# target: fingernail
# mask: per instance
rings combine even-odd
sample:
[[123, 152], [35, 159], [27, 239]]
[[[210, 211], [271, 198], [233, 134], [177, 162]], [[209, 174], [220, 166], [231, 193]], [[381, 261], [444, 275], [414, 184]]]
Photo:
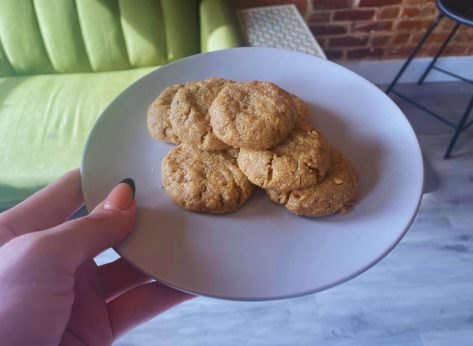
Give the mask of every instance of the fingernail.
[[109, 194], [105, 200], [104, 205], [104, 209], [121, 210], [125, 210], [129, 208], [132, 203], [134, 199], [135, 191], [135, 184], [134, 180], [130, 178], [126, 178], [116, 185]]

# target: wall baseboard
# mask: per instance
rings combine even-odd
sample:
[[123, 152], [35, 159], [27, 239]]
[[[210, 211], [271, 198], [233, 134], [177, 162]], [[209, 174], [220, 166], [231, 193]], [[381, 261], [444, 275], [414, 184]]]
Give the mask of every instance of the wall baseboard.
[[[375, 84], [389, 84], [393, 79], [405, 61], [406, 60], [400, 59], [394, 60], [369, 61], [349, 62], [340, 62], [341, 65], [362, 76]], [[473, 56], [455, 56], [451, 57], [443, 57], [438, 59], [436, 66], [457, 74], [468, 79], [473, 79]], [[413, 60], [409, 67], [405, 72], [400, 80], [400, 83], [415, 83], [420, 77], [431, 61], [431, 58], [418, 58]], [[431, 70], [425, 82], [435, 82], [458, 81], [458, 79], [435, 70]]]

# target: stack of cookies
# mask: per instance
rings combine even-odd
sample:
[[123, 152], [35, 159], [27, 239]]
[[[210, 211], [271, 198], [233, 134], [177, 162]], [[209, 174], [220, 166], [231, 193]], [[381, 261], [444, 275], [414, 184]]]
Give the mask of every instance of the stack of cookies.
[[255, 185], [263, 189], [272, 201], [283, 205], [294, 214], [315, 217], [347, 212], [358, 196], [358, 180], [352, 165], [317, 131], [309, 124], [309, 110], [305, 102], [272, 83], [257, 81], [239, 83], [221, 78], [211, 78], [206, 80], [168, 86], [149, 107], [147, 118], [148, 129], [154, 139], [178, 144], [164, 158], [161, 169], [163, 184], [167, 192], [174, 202], [184, 208], [197, 212], [226, 213], [234, 211], [241, 207], [253, 193]]

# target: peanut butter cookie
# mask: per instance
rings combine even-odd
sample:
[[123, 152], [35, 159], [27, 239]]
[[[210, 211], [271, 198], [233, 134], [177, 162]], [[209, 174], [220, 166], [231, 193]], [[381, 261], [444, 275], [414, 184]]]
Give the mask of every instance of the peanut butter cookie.
[[182, 144], [170, 150], [162, 162], [161, 168], [163, 184], [168, 194], [175, 203], [186, 209], [198, 212], [205, 212], [221, 214], [234, 211], [241, 207], [252, 194], [254, 187], [238, 167], [237, 163], [235, 158], [223, 151], [205, 151]]
[[290, 94], [272, 83], [259, 81], [229, 84], [225, 86], [215, 99], [210, 108], [210, 119], [213, 130], [216, 136], [225, 143], [236, 148], [244, 148], [257, 150], [268, 149], [282, 142], [294, 128], [296, 114], [294, 102]]
[[359, 191], [358, 178], [350, 162], [342, 157], [342, 155], [335, 149], [331, 149], [331, 167], [325, 179], [320, 183], [304, 189], [295, 190], [288, 192], [278, 192], [274, 190], [265, 190], [272, 201], [282, 204], [291, 212], [297, 215], [316, 217], [331, 215], [339, 212], [343, 214], [347, 212], [354, 203], [358, 196]]
[[174, 133], [178, 136], [183, 143], [200, 148], [204, 150], [219, 150], [228, 149], [229, 147], [215, 136], [210, 123], [209, 108], [217, 95], [225, 85], [233, 83], [234, 82], [219, 78], [211, 78], [206, 80], [189, 82], [179, 89], [173, 99], [171, 106], [170, 119]]
[[164, 89], [164, 90], [153, 102], [148, 109], [147, 116], [147, 125], [150, 135], [155, 139], [167, 142], [178, 144], [182, 141], [174, 134], [169, 117], [170, 109], [173, 98], [178, 90], [184, 85], [180, 84], [175, 84]]
[[252, 183], [265, 189], [269, 189], [281, 192], [291, 191], [311, 186], [323, 180], [329, 168], [330, 162], [329, 148], [324, 138], [315, 130], [310, 128], [306, 129], [296, 128], [286, 139], [285, 141], [275, 147], [268, 150], [262, 150], [240, 149], [238, 156], [238, 164], [240, 168]]
[[307, 130], [311, 128], [310, 121], [310, 113], [309, 109], [307, 105], [302, 99], [295, 95], [293, 93], [292, 96], [295, 105], [296, 113], [296, 120], [295, 127], [296, 127]]

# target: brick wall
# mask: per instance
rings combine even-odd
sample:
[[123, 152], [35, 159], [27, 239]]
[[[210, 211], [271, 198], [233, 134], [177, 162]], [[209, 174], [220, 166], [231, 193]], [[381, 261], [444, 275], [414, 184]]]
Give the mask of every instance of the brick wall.
[[[434, 0], [265, 0], [233, 0], [239, 8], [293, 3], [296, 5], [327, 55], [330, 59], [339, 60], [379, 59], [404, 58], [411, 52], [438, 13]], [[473, 55], [473, 28], [462, 26], [448, 46], [443, 55]], [[454, 23], [448, 19], [444, 19], [421, 51], [419, 56], [430, 56], [434, 55], [451, 30]]]

